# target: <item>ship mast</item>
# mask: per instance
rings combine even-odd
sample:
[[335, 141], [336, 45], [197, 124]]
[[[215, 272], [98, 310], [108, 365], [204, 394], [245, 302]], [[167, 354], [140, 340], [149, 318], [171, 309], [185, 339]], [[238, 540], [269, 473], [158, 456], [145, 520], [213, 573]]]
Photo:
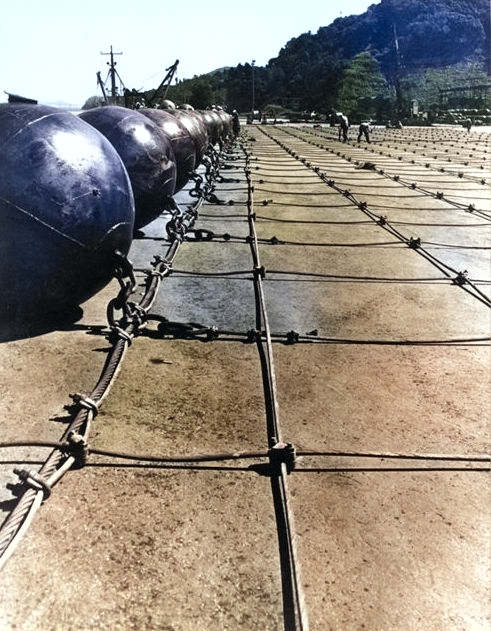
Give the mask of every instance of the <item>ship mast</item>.
[[122, 52], [114, 53], [111, 44], [109, 53], [105, 53], [101, 52], [101, 55], [110, 55], [110, 62], [106, 62], [109, 67], [109, 74], [111, 81], [110, 103], [116, 103], [118, 95], [116, 85], [116, 75], [121, 83], [122, 83], [121, 79], [115, 68], [117, 64], [114, 60], [114, 55], [122, 55]]

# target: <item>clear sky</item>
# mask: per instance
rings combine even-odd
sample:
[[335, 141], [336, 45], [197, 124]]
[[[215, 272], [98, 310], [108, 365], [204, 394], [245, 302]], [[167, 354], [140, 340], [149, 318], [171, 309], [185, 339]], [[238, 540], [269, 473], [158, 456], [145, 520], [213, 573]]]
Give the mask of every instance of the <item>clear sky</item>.
[[363, 13], [371, 4], [378, 4], [381, 0], [344, 0], [340, 2], [325, 0], [308, 0], [297, 2], [267, 2], [256, 0], [234, 3], [221, 0], [73, 0], [0, 0], [0, 103], [8, 99], [5, 91], [36, 99], [45, 104], [81, 106], [89, 97], [100, 93], [95, 74], [100, 70], [103, 81], [107, 78], [109, 58], [100, 54], [111, 50], [124, 53], [115, 57], [118, 72], [126, 88], [150, 89], [158, 86], [166, 74], [166, 69], [179, 59], [176, 77], [183, 80], [221, 67], [256, 62], [256, 66], [265, 66], [289, 40], [309, 31], [316, 33], [319, 27], [331, 24], [336, 18]]

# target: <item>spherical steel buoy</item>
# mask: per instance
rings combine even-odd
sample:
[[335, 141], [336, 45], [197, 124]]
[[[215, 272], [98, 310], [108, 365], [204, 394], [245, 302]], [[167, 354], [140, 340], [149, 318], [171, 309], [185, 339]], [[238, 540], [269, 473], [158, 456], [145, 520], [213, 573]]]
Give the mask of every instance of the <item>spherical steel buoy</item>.
[[175, 110], [176, 108], [176, 106], [174, 102], [168, 99], [164, 99], [161, 103], [160, 105], [161, 109], [166, 110]]
[[145, 226], [158, 217], [166, 205], [168, 198], [174, 194], [176, 181], [176, 164], [170, 141], [156, 124], [138, 111], [132, 110], [118, 106], [106, 106], [88, 110], [79, 114], [81, 118], [102, 133], [111, 143], [119, 154], [127, 170], [132, 185], [135, 202], [135, 230]]
[[151, 120], [160, 128], [170, 141], [174, 155], [177, 170], [176, 175], [175, 193], [183, 188], [188, 181], [190, 174], [194, 171], [196, 164], [196, 150], [194, 141], [187, 129], [171, 112], [157, 109], [140, 109], [139, 112], [147, 117]]
[[224, 139], [228, 137], [228, 136], [232, 134], [232, 125], [233, 117], [222, 109], [218, 109], [217, 112], [218, 116], [221, 118], [223, 127], [222, 132], [222, 138]]
[[134, 221], [134, 199], [128, 175], [116, 151], [103, 135], [72, 113], [45, 106], [20, 103], [0, 104], [0, 211], [2, 228], [0, 232], [0, 293], [1, 297], [0, 318], [7, 322], [42, 319], [73, 310], [111, 280], [116, 251], [126, 255], [131, 244]]
[[222, 137], [223, 127], [222, 121], [218, 114], [213, 110], [202, 110], [198, 113], [200, 113], [206, 126], [208, 134], [209, 142], [214, 146], [219, 140]]
[[207, 130], [204, 122], [200, 114], [194, 110], [182, 110], [178, 109], [171, 113], [185, 126], [195, 143], [196, 153], [196, 167], [200, 164], [202, 160], [209, 143]]

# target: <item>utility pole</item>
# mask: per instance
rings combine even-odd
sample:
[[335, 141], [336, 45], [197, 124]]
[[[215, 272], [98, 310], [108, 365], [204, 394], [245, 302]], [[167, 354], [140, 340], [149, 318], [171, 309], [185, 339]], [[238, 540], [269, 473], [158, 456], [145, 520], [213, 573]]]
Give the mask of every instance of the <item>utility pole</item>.
[[114, 55], [122, 55], [122, 52], [118, 53], [114, 53], [111, 45], [109, 53], [101, 53], [101, 55], [110, 55], [110, 62], [106, 62], [110, 67], [109, 73], [111, 80], [111, 98], [110, 100], [112, 104], [116, 103], [116, 78], [117, 72], [115, 68], [117, 64], [114, 60]]

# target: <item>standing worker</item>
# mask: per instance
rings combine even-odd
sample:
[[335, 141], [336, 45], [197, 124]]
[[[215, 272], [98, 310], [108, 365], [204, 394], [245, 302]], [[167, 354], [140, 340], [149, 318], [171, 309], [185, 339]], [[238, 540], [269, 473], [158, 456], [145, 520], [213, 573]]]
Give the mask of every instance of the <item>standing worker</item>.
[[237, 138], [240, 132], [240, 125], [239, 116], [237, 110], [234, 109], [232, 113], [232, 129], [234, 138]]
[[363, 135], [364, 135], [367, 142], [368, 143], [370, 143], [370, 122], [362, 122], [360, 123], [358, 136], [357, 141], [359, 144]]
[[341, 140], [341, 135], [343, 138], [343, 142], [346, 142], [348, 139], [348, 134], [349, 124], [348, 117], [342, 113], [338, 113], [339, 126], [340, 124], [339, 131], [339, 140]]

